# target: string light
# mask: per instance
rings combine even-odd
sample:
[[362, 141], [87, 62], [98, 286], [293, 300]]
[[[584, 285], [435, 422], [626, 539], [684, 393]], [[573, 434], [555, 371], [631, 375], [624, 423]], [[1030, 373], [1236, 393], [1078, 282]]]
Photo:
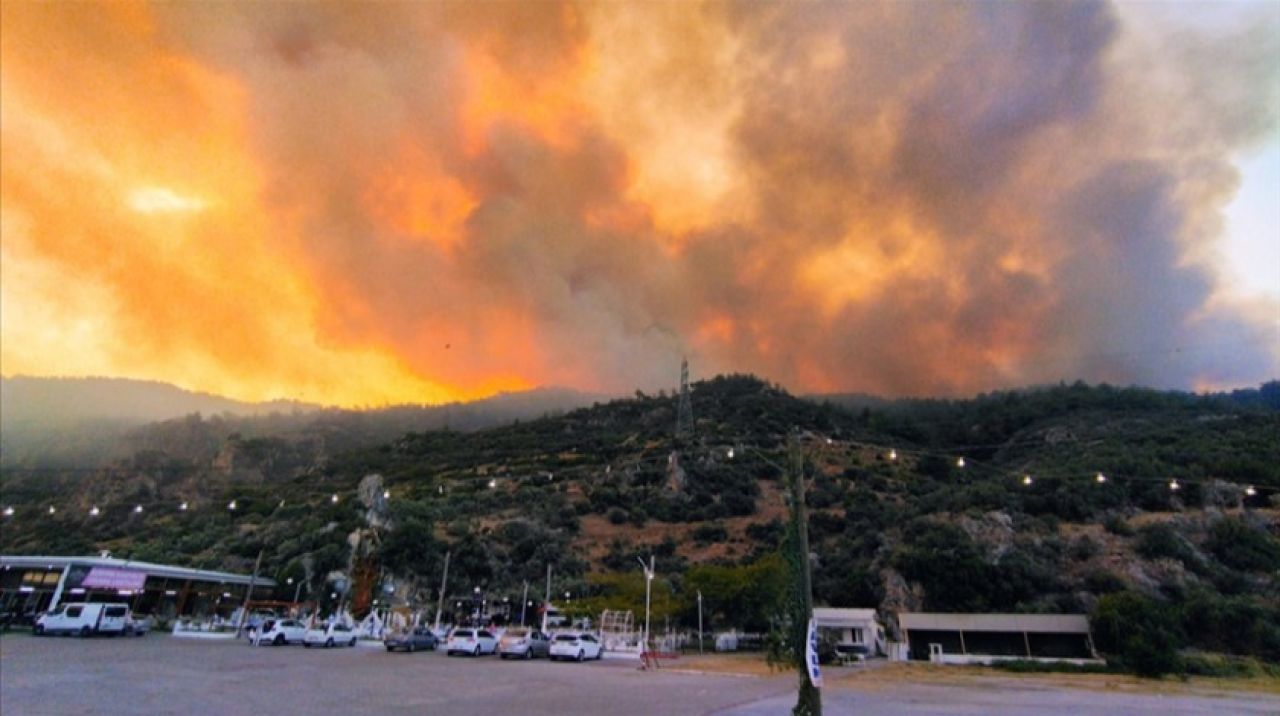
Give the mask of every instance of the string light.
[[888, 454], [888, 459], [891, 461], [895, 461], [899, 458], [896, 449], [891, 449]]
[[1098, 472], [1095, 477], [1095, 481], [1100, 484], [1107, 482], [1106, 476], [1102, 472]]
[[48, 513], [52, 515], [56, 513], [56, 509], [55, 507], [51, 505], [48, 509]]
[[336, 493], [332, 495], [330, 499], [331, 503], [336, 504], [339, 502], [339, 497]]
[[97, 506], [92, 506], [89, 512], [89, 516], [97, 516], [101, 513]]
[[727, 455], [728, 459], [733, 459], [735, 455], [734, 449], [733, 448], [729, 448], [727, 452]]
[[1180, 489], [1180, 485], [1176, 479], [1169, 482], [1169, 489], [1172, 491], [1176, 491]]
[[143, 506], [139, 504], [135, 506], [134, 510], [133, 510], [135, 514], [141, 514], [143, 511]]
[[228, 506], [228, 510], [233, 511], [237, 510], [237, 501], [233, 499], [229, 502]]
[[389, 490], [384, 490], [382, 494], [383, 499], [390, 499], [391, 495], [391, 491], [388, 489]]
[[497, 487], [497, 483], [496, 479], [490, 479], [488, 483], [489, 490], [490, 489], [494, 489]]
[[1022, 484], [1029, 486], [1033, 483], [1032, 477], [1029, 475], [1024, 475], [1022, 479]]
[[959, 457], [956, 462], [956, 466], [959, 468], [963, 468], [967, 465], [964, 457]]
[[5, 517], [10, 517], [14, 515], [15, 511], [12, 506], [8, 506], [4, 508], [3, 513]]
[[1256, 489], [1251, 485], [1250, 485], [1245, 488], [1245, 494], [1251, 497], [1256, 495], [1257, 493]]
[[187, 511], [188, 509], [188, 502], [185, 502], [185, 501], [180, 504], [179, 509], [181, 511]]

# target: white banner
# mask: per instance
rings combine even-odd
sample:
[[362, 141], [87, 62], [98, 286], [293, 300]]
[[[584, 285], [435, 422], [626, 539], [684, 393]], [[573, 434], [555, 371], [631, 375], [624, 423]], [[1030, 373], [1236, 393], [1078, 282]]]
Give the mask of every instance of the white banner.
[[810, 681], [814, 688], [822, 689], [822, 679], [818, 657], [817, 634], [816, 620], [811, 617], [808, 624], [808, 629], [805, 654], [806, 654], [806, 663]]

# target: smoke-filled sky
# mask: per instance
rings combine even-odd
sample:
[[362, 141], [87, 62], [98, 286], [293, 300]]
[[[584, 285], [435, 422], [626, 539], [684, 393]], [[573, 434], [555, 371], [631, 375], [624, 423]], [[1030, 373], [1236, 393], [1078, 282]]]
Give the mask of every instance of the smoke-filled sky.
[[798, 392], [859, 391], [886, 395], [951, 395], [1067, 379], [1201, 389], [1255, 384], [1280, 373], [1280, 4], [876, 3], [39, 3], [3, 2], [0, 333], [4, 374], [132, 376], [251, 400], [282, 397], [345, 405], [444, 401], [550, 384], [611, 393], [674, 386], [683, 355], [695, 374], [754, 372]]

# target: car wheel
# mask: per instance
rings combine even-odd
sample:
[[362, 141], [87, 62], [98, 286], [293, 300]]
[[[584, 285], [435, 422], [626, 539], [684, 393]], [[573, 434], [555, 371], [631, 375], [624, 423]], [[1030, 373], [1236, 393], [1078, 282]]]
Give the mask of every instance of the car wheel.
[[303, 646], [308, 649], [312, 648], [312, 643], [304, 641]]
[[[384, 648], [390, 653], [394, 651], [394, 647], [388, 645]], [[409, 650], [412, 651], [412, 649]]]
[[43, 625], [36, 625], [33, 630], [34, 635], [39, 636], [43, 636], [45, 633], [45, 629]]
[[532, 646], [525, 651], [523, 658], [525, 660], [530, 660], [532, 657]]
[[92, 630], [89, 626], [85, 626], [80, 629], [79, 635], [83, 638], [87, 637], [91, 634]]
[[356, 647], [357, 639], [353, 637], [353, 638], [349, 641], [348, 646], [352, 648]]
[[481, 654], [481, 648], [478, 644], [474, 649], [473, 653], [473, 657], [479, 657]]
[[325, 645], [326, 648], [330, 648], [334, 646], [334, 639], [330, 638], [326, 640]]
[[285, 644], [286, 640], [284, 635], [280, 634], [275, 637], [272, 643], [277, 646], [281, 646]]
[[411, 641], [406, 648], [406, 652], [412, 653], [416, 651], [416, 647], [415, 643]]
[[582, 662], [584, 659], [584, 654], [583, 650], [579, 650], [576, 659], [578, 662]]

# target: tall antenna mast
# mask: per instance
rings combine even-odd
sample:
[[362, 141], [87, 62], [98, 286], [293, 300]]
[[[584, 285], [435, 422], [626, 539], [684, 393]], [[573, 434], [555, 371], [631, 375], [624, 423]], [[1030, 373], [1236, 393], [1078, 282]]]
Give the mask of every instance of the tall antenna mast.
[[687, 358], [682, 360], [679, 401], [678, 403], [676, 437], [680, 440], [688, 439], [693, 429], [693, 418], [689, 387], [689, 378], [688, 363]]

